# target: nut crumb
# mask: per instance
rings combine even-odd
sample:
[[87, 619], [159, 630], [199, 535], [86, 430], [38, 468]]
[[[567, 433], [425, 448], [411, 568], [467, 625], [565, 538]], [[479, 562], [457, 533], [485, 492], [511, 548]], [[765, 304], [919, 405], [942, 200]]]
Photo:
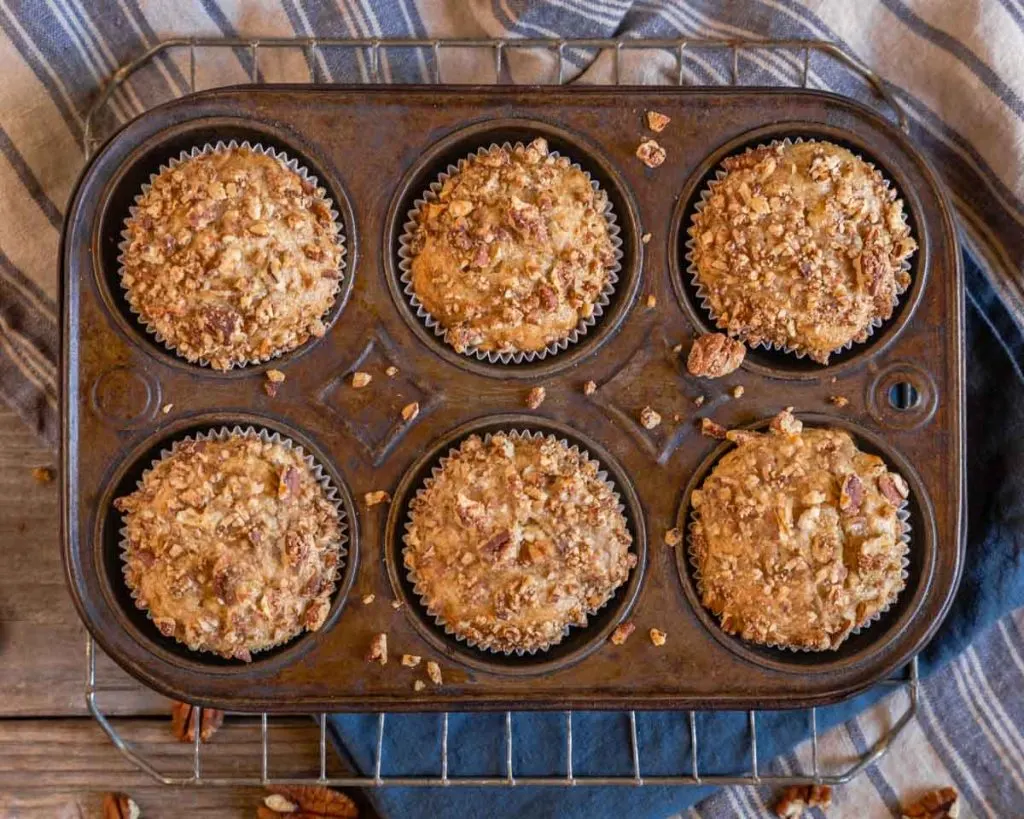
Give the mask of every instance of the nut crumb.
[[665, 149], [652, 139], [645, 139], [639, 145], [636, 152], [636, 156], [649, 168], [658, 168], [665, 160], [667, 155]]
[[664, 632], [656, 628], [650, 628], [649, 635], [652, 644], [659, 647], [664, 645], [667, 639], [667, 634]]
[[726, 440], [728, 432], [726, 428], [709, 418], [703, 416], [700, 420], [701, 433], [708, 437], [719, 440]]
[[799, 435], [802, 430], [802, 422], [793, 415], [793, 407], [787, 407], [776, 415], [770, 423], [770, 430], [791, 436]]
[[837, 407], [838, 408], [846, 407], [849, 403], [849, 399], [842, 395], [832, 395], [828, 397], [828, 402]]
[[693, 402], [696, 407], [699, 408], [703, 406], [706, 400], [706, 395], [700, 394], [695, 398]]
[[402, 601], [396, 599], [391, 601], [391, 607], [396, 610], [400, 609], [403, 605]]
[[654, 309], [657, 305], [657, 297], [653, 294], [648, 294], [646, 301], [646, 305], [648, 309]]
[[642, 244], [648, 244], [652, 238], [652, 234], [650, 232], [646, 232], [642, 234], [641, 239]]
[[645, 112], [645, 116], [647, 127], [652, 131], [660, 133], [671, 121], [670, 117], [659, 112], [651, 110]]
[[428, 661], [426, 664], [426, 668], [427, 676], [434, 685], [439, 686], [443, 684], [442, 675], [440, 667], [438, 663], [434, 661]]
[[391, 498], [390, 494], [383, 490], [375, 490], [364, 494], [364, 502], [367, 507], [372, 507], [382, 503], [390, 502]]
[[274, 398], [277, 396], [279, 389], [279, 383], [268, 381], [264, 381], [263, 386], [264, 391], [270, 398]]
[[804, 810], [816, 807], [826, 808], [832, 805], [832, 790], [830, 786], [814, 785], [799, 785], [786, 788], [782, 793], [773, 810], [776, 816], [782, 819], [799, 819], [803, 814]]
[[387, 664], [388, 659], [387, 642], [387, 637], [386, 633], [378, 633], [372, 638], [369, 650], [365, 658], [366, 662], [376, 662], [383, 666]]
[[32, 476], [37, 483], [44, 485], [51, 483], [54, 479], [55, 475], [53, 470], [49, 467], [42, 466], [32, 469]]
[[736, 370], [744, 360], [746, 349], [745, 345], [721, 333], [704, 334], [696, 339], [688, 355], [687, 366], [690, 373], [697, 376], [712, 378], [722, 377]]
[[733, 398], [738, 399], [744, 395], [745, 389], [742, 385], [736, 385], [731, 392]]
[[417, 655], [403, 654], [401, 660], [401, 664], [406, 667], [413, 668], [417, 667], [420, 663], [422, 658]]
[[954, 787], [944, 787], [924, 794], [921, 798], [911, 805], [901, 810], [902, 819], [957, 819], [960, 814], [959, 794]]
[[360, 371], [352, 373], [351, 384], [353, 388], [358, 389], [365, 387], [372, 381], [372, 376], [368, 373]]
[[277, 369], [268, 369], [265, 374], [268, 381], [275, 383], [281, 383], [285, 381], [286, 377], [285, 373]]
[[680, 528], [675, 527], [666, 531], [664, 540], [667, 546], [674, 547], [680, 544], [682, 540], [682, 534]]
[[683, 348], [683, 344], [677, 344], [672, 347], [672, 352], [677, 355], [681, 353]]
[[419, 692], [423, 691], [425, 689], [426, 685], [424, 681], [418, 679], [414, 681], [413, 686], [414, 691]]
[[837, 379], [838, 380], [836, 376], [832, 376], [830, 379], [829, 384], [833, 384], [837, 383]]
[[527, 395], [525, 403], [529, 409], [537, 409], [544, 402], [546, 395], [546, 390], [542, 385], [531, 389]]
[[655, 411], [649, 406], [645, 406], [640, 413], [640, 422], [643, 427], [648, 430], [653, 429], [661, 423], [662, 419], [661, 415]]
[[386, 368], [385, 372], [387, 376], [393, 378], [398, 374], [399, 370], [396, 366], [393, 365]]
[[673, 413], [672, 418], [673, 422], [678, 423], [683, 420], [683, 416], [680, 413], [676, 412], [677, 413]]
[[584, 384], [583, 389], [583, 394], [588, 396], [592, 395], [596, 392], [597, 386], [595, 382], [590, 380]]
[[626, 622], [619, 625], [613, 632], [610, 637], [610, 642], [615, 645], [622, 646], [636, 629], [635, 625], [630, 622]]
[[411, 402], [402, 408], [401, 413], [403, 420], [407, 421], [412, 421], [418, 416], [420, 409], [418, 402]]
[[161, 413], [166, 414], [170, 413], [174, 406], [174, 403], [166, 403], [162, 408]]

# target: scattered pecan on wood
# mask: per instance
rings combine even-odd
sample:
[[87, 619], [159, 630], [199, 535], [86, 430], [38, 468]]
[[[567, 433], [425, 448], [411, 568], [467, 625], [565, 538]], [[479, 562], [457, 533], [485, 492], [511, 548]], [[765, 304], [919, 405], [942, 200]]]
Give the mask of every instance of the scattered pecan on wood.
[[259, 819], [278, 819], [282, 815], [289, 815], [298, 819], [314, 819], [320, 817], [330, 817], [334, 819], [358, 819], [359, 811], [355, 802], [345, 794], [322, 786], [281, 786], [268, 786], [269, 793], [257, 813]]

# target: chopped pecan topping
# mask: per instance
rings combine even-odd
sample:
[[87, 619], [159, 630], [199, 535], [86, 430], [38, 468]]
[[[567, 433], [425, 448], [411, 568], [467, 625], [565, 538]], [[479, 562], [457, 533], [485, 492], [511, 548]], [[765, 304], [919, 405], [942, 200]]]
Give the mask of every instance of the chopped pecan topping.
[[897, 506], [901, 505], [909, 494], [909, 488], [905, 480], [900, 474], [892, 472], [886, 472], [878, 477], [878, 487], [882, 494], [892, 503]]
[[841, 510], [850, 514], [856, 514], [859, 510], [864, 500], [865, 495], [863, 483], [857, 475], [852, 473], [847, 475], [843, 478], [840, 495], [839, 505]]
[[792, 436], [799, 435], [803, 428], [802, 422], [792, 414], [793, 407], [787, 407], [773, 418], [770, 424], [770, 429], [773, 433]]
[[691, 374], [702, 377], [717, 378], [730, 374], [742, 364], [746, 351], [745, 345], [720, 333], [704, 334], [696, 339], [688, 355], [687, 368]]

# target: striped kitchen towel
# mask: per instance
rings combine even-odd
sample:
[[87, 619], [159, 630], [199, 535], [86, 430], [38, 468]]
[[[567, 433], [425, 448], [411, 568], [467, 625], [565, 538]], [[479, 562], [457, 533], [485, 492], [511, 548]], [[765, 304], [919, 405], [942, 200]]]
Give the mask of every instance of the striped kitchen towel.
[[[1024, 3], [1020, 0], [679, 0], [549, 0], [545, 2], [368, 0], [302, 3], [297, 0], [92, 0], [0, 0], [0, 202], [0, 393], [47, 441], [56, 442], [57, 254], [63, 209], [82, 164], [87, 112], [113, 69], [167, 37], [189, 35], [551, 37], [586, 36], [728, 38], [816, 38], [835, 42], [883, 76], [907, 113], [913, 141], [929, 154], [949, 184], [972, 261], [968, 283], [970, 474], [990, 477], [970, 489], [971, 555], [963, 593], [928, 662], [937, 663], [958, 652], [1020, 597], [1024, 515], [1022, 389], [1024, 305]], [[964, 791], [971, 814], [1004, 818], [1024, 816], [1024, 744], [1019, 692], [1024, 688], [1024, 643], [1019, 619], [1003, 619], [985, 639], [926, 682], [921, 718], [889, 758], [845, 792], [829, 817], [889, 816], [897, 801], [931, 785], [954, 781]], [[189, 71], [182, 54], [155, 59], [114, 94], [96, 122], [94, 135], [103, 136], [150, 106], [187, 92]], [[365, 54], [326, 52], [310, 67], [301, 55], [263, 56], [258, 77], [271, 81], [321, 79], [337, 81], [367, 79], [371, 68]], [[490, 81], [489, 64], [454, 53], [438, 67], [429, 52], [384, 52], [380, 70], [387, 81], [425, 81], [438, 69], [448, 81]], [[738, 66], [741, 82], [796, 85], [802, 70], [799, 54], [763, 51], [742, 54]], [[205, 55], [197, 77], [202, 87], [246, 81], [254, 69], [250, 52]], [[867, 100], [872, 93], [853, 71], [815, 57], [808, 72], [810, 85]], [[763, 816], [764, 792], [736, 789], [712, 797], [695, 809], [700, 816]], [[886, 703], [835, 730], [827, 741], [839, 754], [857, 750], [883, 725]], [[730, 61], [698, 49], [684, 51], [683, 77], [692, 84], [721, 84], [730, 80]], [[567, 76], [585, 81], [608, 79], [611, 61], [579, 48], [567, 52]], [[639, 794], [623, 808], [610, 797], [597, 805], [627, 815], [666, 815], [693, 798], [682, 793], [669, 802], [644, 803]], [[626, 80], [665, 81], [676, 71], [670, 58], [625, 61]], [[505, 80], [529, 82], [552, 67], [542, 56], [508, 59]], [[381, 803], [396, 815], [423, 815], [414, 802], [397, 799]]]

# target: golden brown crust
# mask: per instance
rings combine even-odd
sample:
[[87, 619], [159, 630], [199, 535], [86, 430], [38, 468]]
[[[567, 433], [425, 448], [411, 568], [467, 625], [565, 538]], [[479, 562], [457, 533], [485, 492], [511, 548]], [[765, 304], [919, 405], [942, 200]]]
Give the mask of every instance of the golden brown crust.
[[728, 434], [738, 445], [721, 459], [699, 490], [693, 492], [692, 554], [699, 572], [702, 603], [720, 618], [723, 630], [758, 643], [817, 650], [835, 649], [855, 630], [892, 604], [904, 586], [903, 563], [907, 549], [896, 507], [882, 486], [894, 476], [879, 457], [859, 451], [847, 432], [833, 429], [805, 428], [786, 411], [767, 433]]
[[466, 439], [411, 502], [403, 561], [430, 613], [459, 636], [483, 648], [508, 652], [544, 649], [560, 641], [569, 625], [585, 625], [588, 615], [603, 606], [636, 564], [636, 556], [629, 551], [632, 540], [612, 489], [598, 475], [598, 465], [552, 437], [533, 438], [497, 432], [487, 444], [475, 435]]
[[197, 651], [208, 651], [230, 658], [250, 660], [250, 654], [285, 642], [304, 630], [318, 630], [326, 618], [338, 571], [341, 537], [338, 511], [306, 462], [293, 448], [248, 433], [231, 435], [223, 440], [185, 441], [145, 474], [137, 491], [115, 500], [115, 507], [124, 514], [125, 533], [124, 576], [139, 608], [147, 610], [158, 630]]
[[616, 261], [606, 216], [606, 193], [594, 189], [584, 172], [570, 166], [568, 158], [549, 155], [546, 141], [538, 138], [524, 148], [495, 147], [466, 161], [461, 169], [445, 181], [436, 199], [425, 204], [417, 212], [417, 224], [410, 244], [412, 289], [424, 309], [444, 327], [446, 341], [459, 351], [531, 352], [567, 338], [583, 319], [591, 317]]
[[216, 370], [267, 358], [325, 334], [322, 318], [336, 298], [342, 251], [328, 203], [312, 184], [275, 158], [243, 148], [215, 150], [184, 161], [159, 174], [138, 200], [136, 213], [127, 220], [121, 275], [127, 298], [145, 325], [156, 331], [188, 361], [207, 360]]
[[710, 195], [694, 217], [692, 258], [698, 279], [718, 326], [754, 345], [762, 342], [791, 349], [822, 363], [849, 342], [865, 340], [874, 321], [889, 319], [898, 296], [907, 289], [910, 279], [902, 264], [917, 247], [903, 218], [903, 204], [878, 171], [843, 147], [821, 141], [765, 146], [724, 160], [725, 177], [710, 184]]

